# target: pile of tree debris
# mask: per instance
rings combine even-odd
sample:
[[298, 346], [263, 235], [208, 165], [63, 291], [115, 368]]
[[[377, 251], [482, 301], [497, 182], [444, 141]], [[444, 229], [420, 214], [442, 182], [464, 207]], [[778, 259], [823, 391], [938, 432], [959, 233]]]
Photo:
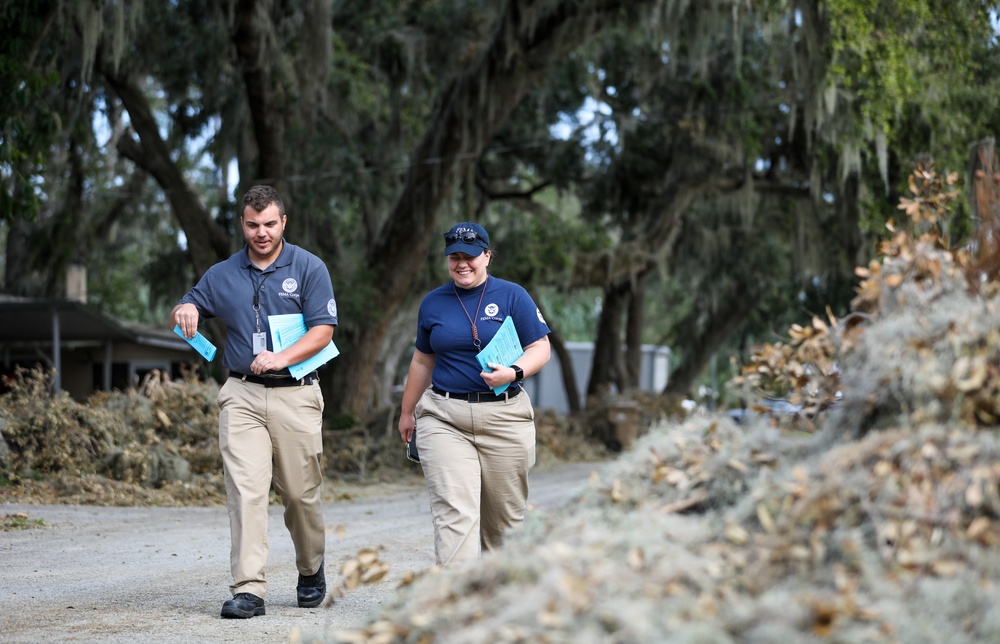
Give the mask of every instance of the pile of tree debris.
[[[101, 392], [81, 403], [75, 401], [64, 392], [52, 395], [53, 372], [21, 369], [4, 383], [7, 392], [0, 397], [0, 501], [30, 503], [69, 503], [124, 506], [141, 505], [171, 506], [224, 504], [225, 494], [217, 428], [219, 384], [189, 376], [176, 381], [159, 371], [150, 372], [137, 387], [125, 391]], [[324, 430], [324, 499], [331, 500], [358, 495], [368, 485], [420, 482], [420, 467], [408, 460], [395, 428], [398, 409], [388, 411], [365, 426]], [[584, 420], [541, 411], [536, 418], [538, 464], [607, 458], [607, 452], [600, 442], [593, 440]]]
[[[414, 580], [363, 629], [328, 636], [338, 642], [421, 641], [562, 642], [703, 641], [1000, 642], [1000, 447], [998, 431], [1000, 380], [1000, 299], [972, 256], [946, 247], [935, 228], [917, 236], [897, 232], [883, 245], [884, 259], [863, 270], [853, 315], [794, 328], [788, 345], [765, 347], [734, 386], [763, 393], [779, 388], [802, 404], [810, 432], [795, 431], [763, 415], [739, 427], [726, 418], [702, 417], [658, 424], [560, 511], [534, 516], [499, 551], [472, 565], [430, 571]], [[936, 179], [921, 168], [920, 183]]]
[[173, 382], [157, 370], [148, 375], [138, 387], [125, 392], [100, 392], [81, 404], [62, 392], [52, 395], [53, 372], [19, 369], [13, 377], [5, 379], [6, 392], [0, 399], [0, 499], [6, 501], [75, 503], [101, 505], [200, 505], [220, 503], [225, 497], [217, 435], [216, 384], [191, 378]]

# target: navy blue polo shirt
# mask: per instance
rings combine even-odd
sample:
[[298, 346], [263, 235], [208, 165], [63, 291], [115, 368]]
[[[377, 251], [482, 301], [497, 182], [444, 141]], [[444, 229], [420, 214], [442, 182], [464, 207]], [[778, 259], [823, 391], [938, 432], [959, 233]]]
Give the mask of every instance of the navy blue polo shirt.
[[491, 276], [482, 285], [468, 290], [456, 287], [450, 282], [428, 293], [420, 304], [416, 348], [422, 352], [435, 355], [435, 364], [432, 376], [432, 384], [440, 389], [454, 393], [484, 392], [490, 390], [480, 375], [482, 369], [475, 357], [479, 351], [474, 344], [469, 315], [476, 323], [481, 347], [485, 347], [494, 336], [507, 316], [511, 316], [522, 347], [527, 346], [547, 335], [550, 331], [538, 308], [524, 288], [514, 283]]
[[189, 293], [180, 299], [180, 303], [190, 303], [196, 306], [202, 321], [217, 316], [228, 326], [223, 363], [229, 370], [247, 374], [254, 359], [252, 337], [257, 330], [257, 316], [254, 310], [254, 295], [259, 293], [259, 326], [266, 337], [268, 350], [273, 350], [268, 321], [268, 315], [303, 314], [307, 329], [319, 325], [338, 325], [337, 308], [329, 272], [325, 264], [313, 254], [284, 240], [279, 257], [263, 272], [250, 262], [246, 246], [229, 258], [212, 266]]

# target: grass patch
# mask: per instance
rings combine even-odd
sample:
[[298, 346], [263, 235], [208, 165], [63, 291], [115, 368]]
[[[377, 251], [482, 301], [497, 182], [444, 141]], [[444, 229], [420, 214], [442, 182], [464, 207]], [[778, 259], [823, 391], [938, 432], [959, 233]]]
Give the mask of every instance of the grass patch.
[[28, 515], [23, 513], [17, 513], [15, 514], [7, 514], [0, 518], [0, 531], [8, 531], [25, 529], [42, 528], [47, 526], [43, 519], [30, 519]]

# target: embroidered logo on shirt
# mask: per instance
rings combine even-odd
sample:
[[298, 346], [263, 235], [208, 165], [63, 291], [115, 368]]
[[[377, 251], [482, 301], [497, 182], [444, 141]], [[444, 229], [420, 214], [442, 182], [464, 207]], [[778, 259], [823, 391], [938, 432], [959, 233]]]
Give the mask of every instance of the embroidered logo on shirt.
[[288, 278], [283, 281], [282, 286], [283, 291], [287, 293], [292, 293], [296, 290], [298, 286], [297, 281], [293, 278]]
[[328, 302], [327, 307], [328, 313], [333, 317], [337, 317], [337, 305], [335, 299], [331, 298]]
[[499, 306], [495, 303], [490, 303], [484, 307], [483, 312], [479, 319], [480, 322], [489, 321], [494, 321], [502, 323], [503, 319], [499, 317]]
[[536, 306], [536, 313], [538, 318], [541, 323], [546, 324], [546, 323], [540, 310]]

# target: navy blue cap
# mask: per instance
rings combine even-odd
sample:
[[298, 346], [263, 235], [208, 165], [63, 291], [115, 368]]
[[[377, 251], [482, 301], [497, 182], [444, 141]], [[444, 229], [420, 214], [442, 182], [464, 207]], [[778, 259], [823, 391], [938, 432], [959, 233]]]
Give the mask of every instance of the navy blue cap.
[[453, 253], [464, 253], [473, 257], [481, 255], [483, 251], [490, 249], [490, 240], [487, 232], [481, 225], [470, 222], [464, 222], [454, 225], [449, 232], [445, 233], [445, 247], [444, 254], [449, 255]]

